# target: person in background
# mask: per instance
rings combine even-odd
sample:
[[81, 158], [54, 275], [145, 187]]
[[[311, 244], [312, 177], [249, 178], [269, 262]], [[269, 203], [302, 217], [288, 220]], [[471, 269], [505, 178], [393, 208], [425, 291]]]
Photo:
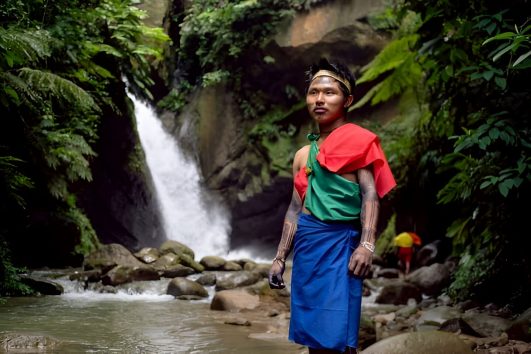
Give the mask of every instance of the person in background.
[[412, 232], [403, 232], [394, 237], [394, 245], [398, 247], [397, 255], [399, 260], [399, 266], [404, 269], [404, 274], [407, 275], [409, 274], [411, 266], [411, 261], [413, 256], [414, 250], [414, 245], [420, 245], [421, 241], [420, 237], [416, 234]]
[[310, 115], [319, 126], [319, 133], [307, 135], [310, 143], [296, 152], [293, 164], [294, 188], [291, 202], [286, 213], [280, 242], [269, 273], [270, 287], [276, 289], [285, 288], [283, 277], [286, 258], [294, 248], [291, 290], [291, 310], [289, 336], [290, 340], [309, 347], [310, 354], [325, 353], [348, 353], [357, 351], [363, 277], [370, 271], [374, 249], [379, 211], [379, 199], [388, 193], [396, 184], [377, 136], [373, 133], [347, 121], [346, 112], [353, 101], [352, 90], [355, 84], [354, 77], [346, 66], [321, 59], [318, 64], [312, 65], [307, 73], [306, 103]]

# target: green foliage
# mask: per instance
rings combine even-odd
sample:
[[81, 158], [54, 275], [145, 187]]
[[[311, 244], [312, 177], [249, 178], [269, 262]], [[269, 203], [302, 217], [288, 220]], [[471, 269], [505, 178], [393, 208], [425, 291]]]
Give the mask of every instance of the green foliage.
[[257, 48], [264, 44], [263, 40], [276, 30], [278, 23], [287, 17], [293, 14], [293, 6], [301, 6], [301, 1], [287, 1], [269, 0], [265, 1], [245, 0], [231, 2], [221, 1], [204, 0], [200, 1], [194, 1], [188, 9], [180, 30], [180, 40], [179, 55], [182, 60], [198, 62], [200, 78], [204, 86], [217, 82], [228, 77], [229, 71], [232, 76], [236, 67], [237, 59], [244, 54]]
[[2, 296], [28, 295], [32, 293], [32, 290], [24, 284], [20, 282], [20, 277], [17, 275], [24, 269], [17, 268], [12, 264], [9, 249], [0, 234], [0, 301]]
[[395, 247], [393, 241], [394, 237], [397, 235], [396, 228], [396, 218], [397, 216], [395, 212], [390, 218], [388, 222], [386, 227], [379, 236], [376, 242], [375, 249], [375, 254], [379, 255], [380, 257], [384, 258], [391, 253], [394, 252]]
[[[0, 132], [0, 210], [6, 217], [1, 219], [0, 226], [6, 241], [1, 248], [6, 252], [16, 238], [20, 238], [34, 225], [34, 216], [44, 209], [48, 216], [78, 229], [70, 237], [79, 239], [79, 245], [71, 251], [84, 254], [98, 246], [97, 236], [88, 219], [76, 202], [76, 193], [84, 183], [90, 183], [92, 179], [91, 163], [97, 158], [94, 148], [98, 140], [99, 126], [105, 112], [118, 111], [112, 100], [125, 94], [116, 91], [125, 76], [133, 88], [151, 98], [149, 89], [152, 84], [150, 63], [161, 59], [164, 46], [169, 40], [161, 28], [149, 28], [142, 24], [145, 13], [132, 5], [132, 0], [95, 0], [91, 1], [61, 0], [51, 2], [7, 0], [0, 5], [0, 85], [0, 108], [2, 112], [2, 128]], [[9, 279], [16, 279], [7, 257], [3, 267], [10, 270]]]
[[[444, 221], [440, 225], [446, 228], [446, 236], [452, 238], [455, 254], [466, 253], [449, 293], [460, 298], [476, 295], [480, 286], [486, 286], [502, 273], [514, 272], [513, 264], [502, 261], [517, 253], [525, 241], [517, 230], [526, 227], [520, 217], [522, 208], [529, 196], [530, 174], [529, 87], [530, 27], [524, 15], [524, 2], [519, 1], [507, 9], [482, 0], [471, 1], [466, 6], [445, 1], [428, 4], [415, 0], [396, 4], [387, 28], [396, 28], [395, 37], [373, 61], [364, 68], [360, 83], [372, 83], [372, 87], [355, 108], [360, 107], [368, 103], [375, 104], [400, 95], [404, 97], [414, 92], [417, 96], [420, 119], [408, 119], [412, 126], [406, 136], [396, 136], [396, 141], [387, 146], [393, 171], [398, 171], [399, 189], [395, 195], [411, 193], [417, 190], [434, 193], [440, 206], [437, 210]], [[503, 287], [514, 288], [515, 293], [524, 294], [516, 284], [508, 282]], [[517, 263], [526, 273], [531, 263], [525, 260]], [[386, 126], [385, 131], [392, 136], [401, 129]], [[413, 66], [401, 71], [400, 67], [409, 61], [414, 62]], [[504, 254], [504, 258], [493, 255], [496, 249]], [[414, 80], [402, 79], [409, 71]], [[420, 26], [410, 19], [421, 18]], [[390, 80], [397, 72], [400, 79]], [[485, 266], [487, 259], [493, 263]], [[410, 25], [404, 26], [406, 18]]]
[[454, 275], [454, 279], [448, 290], [448, 295], [455, 299], [457, 301], [463, 301], [467, 300], [474, 295], [470, 290], [478, 287], [490, 273], [494, 265], [493, 259], [484, 251], [473, 254], [466, 253], [461, 256], [456, 274]]

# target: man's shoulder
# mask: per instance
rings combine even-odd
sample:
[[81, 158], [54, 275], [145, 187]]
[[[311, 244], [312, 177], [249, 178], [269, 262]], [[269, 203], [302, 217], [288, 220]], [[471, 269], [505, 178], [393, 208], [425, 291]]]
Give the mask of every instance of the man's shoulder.
[[369, 138], [377, 138], [377, 136], [375, 133], [368, 129], [360, 126], [354, 123], [346, 123], [344, 127], [344, 132], [350, 134], [361, 134], [368, 137]]

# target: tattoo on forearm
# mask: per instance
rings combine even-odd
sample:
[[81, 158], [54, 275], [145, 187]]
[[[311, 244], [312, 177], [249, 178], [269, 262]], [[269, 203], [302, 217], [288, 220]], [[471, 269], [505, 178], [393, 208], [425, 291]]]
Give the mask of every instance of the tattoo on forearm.
[[298, 214], [302, 207], [302, 203], [299, 196], [294, 192], [291, 202], [286, 213], [282, 234], [280, 242], [278, 246], [276, 257], [278, 258], [285, 259], [289, 254], [291, 250], [293, 243], [294, 236], [296, 232], [297, 226], [297, 220]]
[[360, 169], [358, 173], [359, 182], [362, 194], [362, 203], [361, 218], [362, 230], [361, 241], [374, 243], [376, 239], [376, 234], [379, 212], [379, 201], [375, 185], [373, 176], [371, 171], [367, 169]]

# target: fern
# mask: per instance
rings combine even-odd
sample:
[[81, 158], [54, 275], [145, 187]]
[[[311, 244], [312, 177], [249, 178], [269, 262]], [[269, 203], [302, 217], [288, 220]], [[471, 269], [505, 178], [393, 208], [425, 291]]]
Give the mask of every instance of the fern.
[[52, 39], [48, 31], [42, 30], [24, 30], [13, 27], [9, 28], [0, 28], [0, 67], [14, 68], [18, 66], [31, 64], [48, 57], [52, 54], [50, 47]]
[[72, 107], [78, 107], [83, 111], [87, 112], [100, 110], [90, 94], [69, 80], [65, 79], [60, 76], [53, 73], [29, 68], [26, 67], [19, 70], [19, 74], [36, 93], [43, 97], [50, 95], [62, 102], [64, 107]]

